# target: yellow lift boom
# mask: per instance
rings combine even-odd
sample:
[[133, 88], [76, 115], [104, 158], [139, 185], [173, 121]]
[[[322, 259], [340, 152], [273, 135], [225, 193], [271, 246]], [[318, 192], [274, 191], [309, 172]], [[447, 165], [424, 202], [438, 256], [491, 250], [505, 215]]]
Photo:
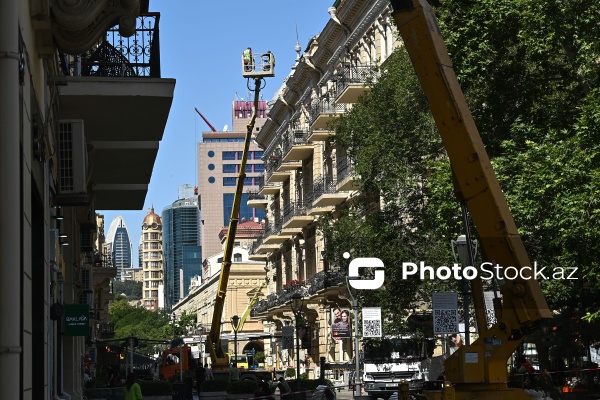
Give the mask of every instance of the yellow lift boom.
[[391, 0], [394, 18], [412, 62], [423, 90], [429, 101], [430, 108], [449, 158], [459, 192], [466, 203], [478, 232], [485, 259], [504, 268], [511, 266], [519, 269], [524, 279], [505, 280], [501, 287], [502, 303], [497, 312], [497, 323], [486, 330], [482, 285], [480, 281], [472, 280], [473, 300], [477, 317], [480, 337], [472, 344], [463, 346], [445, 361], [445, 377], [452, 385], [439, 392], [424, 393], [428, 398], [449, 400], [460, 399], [510, 399], [514, 400], [529, 399], [522, 389], [507, 388], [507, 360], [521, 343], [525, 335], [539, 326], [544, 319], [552, 317], [539, 284], [525, 267], [532, 265], [523, 244], [455, 74], [434, 13], [430, 5], [424, 0]]
[[[206, 346], [209, 351], [214, 372], [229, 368], [229, 356], [222, 346], [220, 335], [221, 331], [221, 322], [232, 261], [232, 256], [239, 216], [240, 205], [244, 183], [248, 152], [257, 115], [260, 91], [264, 86], [264, 77], [274, 77], [274, 61], [268, 69], [264, 66], [258, 69], [254, 65], [249, 69], [242, 60], [242, 75], [248, 79], [248, 89], [254, 92], [253, 112], [247, 127], [242, 155], [230, 218], [217, 290], [211, 328], [206, 340]], [[254, 79], [254, 90], [250, 86], [250, 79]]]

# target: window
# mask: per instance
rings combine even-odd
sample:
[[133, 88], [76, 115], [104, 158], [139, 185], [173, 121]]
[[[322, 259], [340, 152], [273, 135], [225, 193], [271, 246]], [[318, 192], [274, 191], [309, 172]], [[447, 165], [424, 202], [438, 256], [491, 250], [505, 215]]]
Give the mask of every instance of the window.
[[263, 151], [257, 151], [253, 152], [253, 159], [255, 160], [259, 160], [263, 157], [264, 153]]
[[225, 160], [235, 160], [236, 158], [236, 152], [234, 151], [226, 151], [222, 152], [222, 159]]
[[215, 154], [214, 151], [210, 150], [209, 152], [208, 150], [208, 157], [212, 158], [212, 156], [213, 158]]
[[251, 177], [246, 177], [244, 180], [244, 185], [247, 186], [252, 186], [253, 184], [253, 178]]
[[236, 253], [235, 252], [233, 261], [236, 262], [242, 262], [242, 254], [238, 253]]
[[[252, 208], [247, 205], [248, 199], [248, 194], [244, 192], [240, 203], [239, 220], [246, 219], [244, 220], [249, 221], [257, 217], [259, 221], [265, 219], [265, 211], [261, 209]], [[223, 226], [228, 226], [232, 208], [234, 195], [233, 193], [223, 193], [223, 199], [224, 221]]]
[[223, 180], [223, 186], [236, 186], [236, 184], [237, 178], [233, 177], [224, 177]]
[[264, 164], [253, 164], [254, 170], [253, 172], [257, 173], [261, 173], [264, 172]]
[[236, 173], [237, 171], [237, 165], [235, 164], [223, 164], [223, 173]]

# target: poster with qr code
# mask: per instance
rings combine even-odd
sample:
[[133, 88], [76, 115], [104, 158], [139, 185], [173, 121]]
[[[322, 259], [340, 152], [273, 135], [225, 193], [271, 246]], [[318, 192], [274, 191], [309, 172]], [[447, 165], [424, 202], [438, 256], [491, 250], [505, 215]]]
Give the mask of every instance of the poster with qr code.
[[454, 292], [434, 292], [432, 295], [433, 317], [434, 334], [450, 334], [459, 332], [458, 315], [458, 295]]
[[381, 307], [366, 307], [362, 309], [363, 323], [363, 338], [370, 337], [382, 337], [382, 330], [381, 311]]

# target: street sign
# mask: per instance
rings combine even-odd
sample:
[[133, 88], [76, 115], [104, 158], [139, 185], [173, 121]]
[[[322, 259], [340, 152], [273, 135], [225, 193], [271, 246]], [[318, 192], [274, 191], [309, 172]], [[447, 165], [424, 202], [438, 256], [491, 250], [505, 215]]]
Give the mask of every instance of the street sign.
[[64, 310], [65, 336], [89, 336], [89, 304], [65, 304]]

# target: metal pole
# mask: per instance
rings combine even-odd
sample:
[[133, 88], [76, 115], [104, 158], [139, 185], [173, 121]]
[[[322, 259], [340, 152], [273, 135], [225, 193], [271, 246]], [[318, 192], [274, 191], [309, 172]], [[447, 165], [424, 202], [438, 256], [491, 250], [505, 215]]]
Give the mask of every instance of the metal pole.
[[[463, 301], [463, 305], [465, 332], [465, 344], [470, 346], [470, 282], [463, 277], [462, 281]], [[460, 202], [464, 226], [465, 226], [467, 245], [468, 250], [471, 255], [469, 256], [469, 260], [465, 260], [462, 262], [471, 262], [472, 255], [471, 251], [470, 242], [471, 241], [469, 229], [468, 213], [466, 204], [465, 200]], [[465, 266], [463, 264], [463, 269]]]
[[353, 298], [354, 322], [354, 333], [355, 341], [354, 345], [355, 349], [355, 378], [354, 376], [355, 384], [355, 395], [361, 395], [361, 386], [360, 371], [359, 348], [358, 321], [358, 298]]
[[134, 348], [134, 338], [132, 337], [130, 337], [130, 356], [131, 360], [130, 371], [131, 374], [133, 371], [133, 366]]
[[234, 332], [234, 356], [235, 354], [234, 363], [234, 367], [238, 368], [237, 367], [238, 356], [237, 351], [237, 329], [235, 329]]
[[295, 314], [296, 324], [296, 369], [297, 389], [298, 393], [301, 389], [300, 374], [300, 360], [299, 355], [300, 351], [299, 332], [299, 328], [300, 312], [299, 312]]

